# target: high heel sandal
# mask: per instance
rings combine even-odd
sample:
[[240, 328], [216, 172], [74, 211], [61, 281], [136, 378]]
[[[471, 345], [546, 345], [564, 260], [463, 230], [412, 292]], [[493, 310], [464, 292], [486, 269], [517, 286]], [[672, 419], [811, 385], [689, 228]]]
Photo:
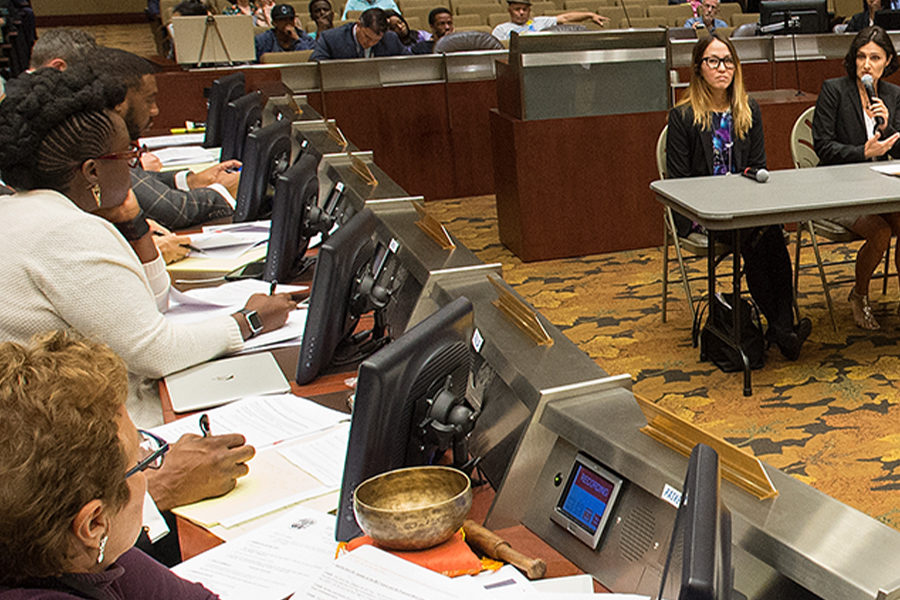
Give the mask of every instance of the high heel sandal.
[[869, 303], [867, 295], [860, 295], [855, 292], [855, 288], [851, 290], [848, 300], [849, 301], [855, 322], [858, 327], [869, 330], [878, 330], [880, 326], [874, 317], [872, 309]]

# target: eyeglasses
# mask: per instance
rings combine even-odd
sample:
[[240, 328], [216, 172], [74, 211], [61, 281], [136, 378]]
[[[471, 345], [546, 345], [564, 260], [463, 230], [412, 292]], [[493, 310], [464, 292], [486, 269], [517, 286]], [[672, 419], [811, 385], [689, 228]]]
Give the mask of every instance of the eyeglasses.
[[710, 69], [717, 70], [720, 66], [724, 66], [727, 71], [735, 68], [735, 64], [734, 59], [730, 56], [722, 57], [710, 56], [702, 59], [702, 62], [706, 63]]
[[164, 440], [158, 436], [146, 430], [137, 430], [141, 439], [140, 446], [140, 459], [137, 464], [126, 472], [125, 478], [147, 469], [159, 469], [163, 464], [165, 454], [169, 448], [169, 444]]
[[142, 147], [133, 147], [128, 150], [121, 152], [111, 153], [97, 157], [96, 160], [127, 160], [128, 166], [133, 168], [139, 165], [141, 156], [146, 152], [146, 148]]

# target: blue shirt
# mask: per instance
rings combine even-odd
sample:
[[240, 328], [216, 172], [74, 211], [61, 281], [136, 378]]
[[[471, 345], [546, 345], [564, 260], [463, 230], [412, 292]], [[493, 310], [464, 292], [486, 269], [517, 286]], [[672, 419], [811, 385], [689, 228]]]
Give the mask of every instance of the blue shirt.
[[[692, 28], [695, 23], [703, 23], [703, 19], [700, 17], [691, 17], [684, 22], [684, 27], [688, 28]], [[714, 28], [723, 28], [728, 27], [728, 24], [724, 21], [720, 19], [716, 18], [714, 21]]]
[[364, 11], [373, 8], [380, 8], [384, 10], [392, 10], [400, 14], [402, 13], [394, 0], [376, 0], [370, 3], [368, 0], [348, 0], [342, 15], [341, 20], [348, 20], [348, 12], [353, 11]]
[[266, 53], [277, 52], [307, 50], [315, 48], [315, 40], [301, 30], [297, 30], [300, 35], [299, 39], [295, 40], [292, 47], [285, 49], [278, 42], [274, 29], [270, 29], [255, 36], [256, 61], [259, 62], [262, 55]]

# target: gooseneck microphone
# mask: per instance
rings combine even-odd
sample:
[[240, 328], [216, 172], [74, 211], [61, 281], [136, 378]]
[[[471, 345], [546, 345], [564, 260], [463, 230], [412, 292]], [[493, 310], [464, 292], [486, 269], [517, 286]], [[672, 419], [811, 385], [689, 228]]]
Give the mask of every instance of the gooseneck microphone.
[[769, 177], [769, 172], [765, 168], [761, 168], [747, 167], [740, 173], [746, 177], [752, 179], [760, 183], [764, 183], [768, 181]]
[[[868, 96], [870, 102], [878, 97], [874, 88], [874, 82], [873, 78], [870, 74], [866, 74], [861, 77], [861, 81]], [[876, 115], [874, 121], [875, 119], [876, 128], [881, 128], [884, 124], [884, 120], [882, 116]]]

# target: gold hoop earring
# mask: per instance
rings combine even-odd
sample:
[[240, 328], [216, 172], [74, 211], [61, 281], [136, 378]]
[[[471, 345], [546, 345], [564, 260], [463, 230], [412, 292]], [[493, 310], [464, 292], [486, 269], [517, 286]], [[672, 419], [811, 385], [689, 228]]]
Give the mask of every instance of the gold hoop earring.
[[100, 185], [96, 183], [90, 188], [95, 201], [98, 209], [102, 207], [101, 200], [101, 190]]

